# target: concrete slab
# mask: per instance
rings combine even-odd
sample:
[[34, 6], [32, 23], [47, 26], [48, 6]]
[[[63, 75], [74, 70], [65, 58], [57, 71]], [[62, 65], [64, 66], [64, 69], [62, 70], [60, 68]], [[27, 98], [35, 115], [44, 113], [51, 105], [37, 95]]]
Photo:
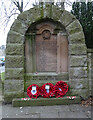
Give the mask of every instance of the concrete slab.
[[74, 112], [68, 111], [70, 112], [67, 111], [65, 112], [59, 112], [59, 117], [62, 118], [88, 118], [88, 116], [83, 112], [76, 112], [78, 111]]
[[1, 117], [6, 118], [91, 118], [91, 114], [90, 107], [84, 107], [83, 105], [83, 107], [78, 104], [70, 105], [63, 105], [47, 106], [35, 106], [31, 107], [33, 106], [25, 107], [12, 107], [12, 105], [6, 104], [8, 105], [3, 105], [2, 108], [2, 112], [3, 116]]
[[41, 113], [40, 116], [40, 118], [59, 118], [58, 112], [47, 112], [49, 113], [44, 112], [46, 113]]

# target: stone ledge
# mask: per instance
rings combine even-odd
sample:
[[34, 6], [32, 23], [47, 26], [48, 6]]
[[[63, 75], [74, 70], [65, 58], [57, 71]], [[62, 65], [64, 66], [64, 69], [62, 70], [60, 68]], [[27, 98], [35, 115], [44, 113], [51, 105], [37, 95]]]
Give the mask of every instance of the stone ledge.
[[64, 98], [39, 98], [35, 99], [21, 100], [21, 98], [17, 98], [12, 100], [12, 103], [13, 107], [29, 106], [46, 106], [59, 105], [63, 105], [76, 104], [81, 103], [81, 98], [79, 97], [74, 98], [76, 99], [70, 99], [66, 97], [62, 97]]
[[68, 80], [69, 78], [68, 72], [66, 73], [59, 74], [55, 73], [45, 73], [47, 74], [43, 73], [45, 74], [41, 73], [39, 73], [35, 74], [37, 73], [31, 73], [33, 74], [29, 73], [25, 74], [25, 79], [26, 81], [37, 80], [57, 80], [55, 79], [60, 80]]

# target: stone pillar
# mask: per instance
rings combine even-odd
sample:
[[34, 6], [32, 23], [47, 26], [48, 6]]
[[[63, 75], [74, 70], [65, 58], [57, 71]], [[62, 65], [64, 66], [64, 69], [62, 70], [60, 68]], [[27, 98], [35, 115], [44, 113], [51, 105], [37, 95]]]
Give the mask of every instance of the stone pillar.
[[21, 34], [18, 33], [10, 30], [9, 34], [8, 35], [7, 41], [6, 52], [6, 57], [5, 70], [5, 74], [4, 89], [4, 101], [8, 103], [10, 103], [11, 102], [13, 98], [23, 97], [24, 95], [24, 44], [21, 40], [22, 37]]
[[93, 49], [87, 49], [87, 53], [88, 59], [87, 58], [88, 66], [88, 74], [89, 88], [89, 92], [90, 96], [93, 96], [92, 87], [93, 89]]
[[87, 71], [87, 49], [84, 41], [85, 37], [84, 39], [84, 33], [82, 32], [82, 28], [80, 24], [79, 25], [77, 20], [72, 23], [70, 24], [72, 25], [68, 25], [66, 29], [68, 30], [69, 28], [69, 33], [71, 33], [68, 38], [69, 44], [69, 80], [71, 95], [75, 95], [79, 96], [78, 95], [84, 98], [86, 98], [88, 95], [88, 86]]

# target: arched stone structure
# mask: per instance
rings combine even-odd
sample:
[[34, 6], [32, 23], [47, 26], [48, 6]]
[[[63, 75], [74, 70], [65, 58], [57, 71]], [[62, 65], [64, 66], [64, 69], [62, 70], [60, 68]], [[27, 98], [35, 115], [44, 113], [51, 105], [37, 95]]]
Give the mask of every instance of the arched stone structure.
[[[24, 12], [18, 16], [18, 17], [14, 22], [10, 29], [9, 34], [8, 32], [6, 51], [6, 57], [5, 74], [4, 93], [4, 100], [7, 102], [11, 102], [13, 98], [24, 97], [25, 81], [25, 71], [24, 67], [25, 61], [24, 55], [25, 35], [28, 29], [31, 25], [32, 24], [39, 21], [43, 19], [50, 19], [54, 21], [55, 22], [59, 22], [65, 29], [68, 35], [68, 40], [69, 44], [68, 49], [69, 53], [68, 60], [69, 58], [68, 69], [68, 78], [66, 78], [68, 83], [70, 87], [69, 92], [70, 90], [69, 95], [76, 95], [84, 97], [86, 97], [88, 92], [88, 88], [87, 71], [87, 58], [85, 40], [84, 35], [82, 27], [77, 19], [70, 13], [64, 10], [62, 10], [56, 6], [52, 5], [52, 6], [47, 4], [44, 8], [37, 6], [29, 10]], [[31, 84], [30, 82], [27, 83]]]

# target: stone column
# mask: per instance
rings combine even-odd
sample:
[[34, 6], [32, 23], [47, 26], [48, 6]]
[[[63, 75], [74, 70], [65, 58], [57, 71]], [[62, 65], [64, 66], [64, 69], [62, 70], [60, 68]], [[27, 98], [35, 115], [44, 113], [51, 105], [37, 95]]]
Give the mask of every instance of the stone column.
[[88, 59], [87, 58], [88, 66], [88, 73], [89, 87], [89, 92], [90, 96], [93, 96], [92, 90], [93, 88], [93, 49], [87, 49], [87, 53]]
[[6, 57], [5, 70], [5, 74], [4, 89], [4, 98], [5, 102], [9, 103], [11, 102], [13, 98], [24, 97], [24, 43], [20, 40], [22, 39], [22, 35], [21, 34], [10, 30], [9, 34], [8, 35], [7, 41], [6, 52]]

